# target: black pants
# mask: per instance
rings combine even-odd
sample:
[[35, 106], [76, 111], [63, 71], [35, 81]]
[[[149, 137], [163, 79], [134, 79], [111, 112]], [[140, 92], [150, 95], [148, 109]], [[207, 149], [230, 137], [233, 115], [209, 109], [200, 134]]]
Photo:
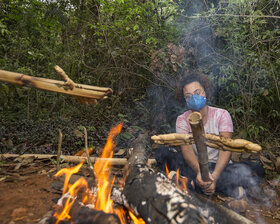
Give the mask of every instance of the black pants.
[[[216, 187], [216, 192], [225, 196], [238, 197], [238, 187], [243, 187], [245, 190], [249, 188], [257, 187], [261, 181], [264, 175], [265, 171], [260, 162], [244, 161], [245, 162], [232, 163], [228, 164], [223, 171], [220, 176], [217, 182]], [[166, 163], [169, 170], [175, 170], [179, 169], [180, 175], [185, 176], [189, 179], [188, 187], [192, 190], [191, 181], [193, 180], [195, 184], [196, 175], [195, 171], [185, 162], [183, 158], [182, 153], [170, 148], [165, 147], [161, 147], [156, 150], [155, 157], [157, 164], [161, 169], [163, 171], [165, 171], [165, 165]], [[214, 171], [216, 163], [209, 163], [209, 170], [211, 173]], [[197, 192], [202, 193], [201, 189], [196, 186], [195, 189]]]

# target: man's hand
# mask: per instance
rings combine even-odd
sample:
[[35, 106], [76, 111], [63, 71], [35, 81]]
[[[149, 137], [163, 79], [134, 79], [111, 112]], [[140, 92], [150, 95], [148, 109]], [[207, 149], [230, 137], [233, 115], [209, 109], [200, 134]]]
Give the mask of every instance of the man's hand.
[[214, 177], [210, 172], [209, 175], [210, 180], [208, 181], [203, 181], [201, 175], [201, 174], [199, 171], [196, 178], [196, 183], [200, 186], [203, 192], [207, 195], [211, 195], [211, 194], [215, 193], [217, 179], [216, 181]]
[[[212, 177], [213, 181], [210, 185], [210, 186], [205, 189], [203, 189], [204, 193], [207, 195], [211, 195], [215, 193], [216, 188], [217, 178], [216, 179], [212, 173], [211, 175], [211, 179]], [[210, 177], [210, 174], [209, 175]]]
[[197, 173], [196, 182], [198, 185], [199, 186], [203, 189], [205, 189], [209, 187], [212, 183], [214, 180], [210, 172], [209, 175], [210, 180], [208, 181], [203, 181], [201, 175], [201, 173], [199, 172]]

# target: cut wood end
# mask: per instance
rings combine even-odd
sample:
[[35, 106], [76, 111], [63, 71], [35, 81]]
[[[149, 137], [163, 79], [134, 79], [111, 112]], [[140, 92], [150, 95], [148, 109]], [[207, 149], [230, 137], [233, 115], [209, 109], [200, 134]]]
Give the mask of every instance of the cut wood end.
[[202, 116], [201, 113], [197, 112], [194, 112], [190, 114], [189, 119], [189, 120], [191, 124], [197, 124], [201, 121], [199, 120], [202, 120]]
[[150, 138], [155, 141], [160, 139], [159, 136], [155, 135]]

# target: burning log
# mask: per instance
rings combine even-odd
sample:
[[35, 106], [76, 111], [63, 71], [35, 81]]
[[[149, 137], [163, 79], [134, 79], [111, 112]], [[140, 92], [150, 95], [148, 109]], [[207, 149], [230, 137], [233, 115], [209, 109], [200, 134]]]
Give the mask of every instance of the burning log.
[[228, 223], [253, 223], [233, 211], [229, 211], [214, 204], [208, 203], [192, 194], [188, 194], [188, 195], [180, 190], [174, 185], [162, 174], [157, 174], [151, 169], [146, 166], [147, 158], [145, 154], [145, 149], [147, 138], [146, 136], [140, 136], [134, 148], [134, 152], [129, 159], [128, 174], [122, 194], [123, 202], [127, 208], [133, 209], [134, 213], [142, 217], [146, 223]]
[[[72, 221], [61, 220], [59, 223], [64, 224], [62, 223], [69, 224], [71, 223], [76, 224], [85, 224], [89, 223], [102, 224], [121, 224], [121, 223], [117, 215], [115, 214], [110, 213], [106, 213], [100, 210], [97, 210], [93, 208], [85, 206], [75, 201], [74, 204], [69, 211], [69, 215], [74, 218], [73, 219]], [[46, 218], [41, 220], [38, 224], [54, 224], [58, 223], [57, 218], [54, 216], [47, 216]], [[63, 205], [64, 207], [66, 199], [63, 204]]]
[[90, 223], [101, 224], [121, 224], [121, 223], [117, 215], [116, 214], [112, 214], [104, 213], [103, 211], [99, 211], [91, 208], [86, 207], [82, 207], [77, 213], [74, 220], [74, 224]]
[[6, 82], [18, 85], [37, 88], [43, 90], [62, 93], [65, 94], [75, 96], [77, 100], [81, 102], [86, 104], [91, 103], [96, 103], [96, 100], [100, 100], [105, 99], [113, 93], [112, 89], [103, 87], [99, 87], [88, 85], [74, 83], [65, 73], [60, 67], [56, 66], [55, 67], [56, 70], [65, 81], [65, 82], [61, 81], [43, 78], [38, 77], [34, 77], [18, 73], [6, 71], [4, 70], [0, 70], [0, 81]]

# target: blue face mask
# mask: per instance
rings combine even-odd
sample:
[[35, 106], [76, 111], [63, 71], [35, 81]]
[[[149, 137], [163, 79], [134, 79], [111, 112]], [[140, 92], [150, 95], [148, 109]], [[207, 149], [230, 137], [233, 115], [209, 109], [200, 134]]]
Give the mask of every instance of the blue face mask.
[[192, 95], [188, 101], [187, 100], [187, 105], [190, 110], [200, 111], [205, 105], [206, 103], [206, 98], [202, 96], [198, 95]]

